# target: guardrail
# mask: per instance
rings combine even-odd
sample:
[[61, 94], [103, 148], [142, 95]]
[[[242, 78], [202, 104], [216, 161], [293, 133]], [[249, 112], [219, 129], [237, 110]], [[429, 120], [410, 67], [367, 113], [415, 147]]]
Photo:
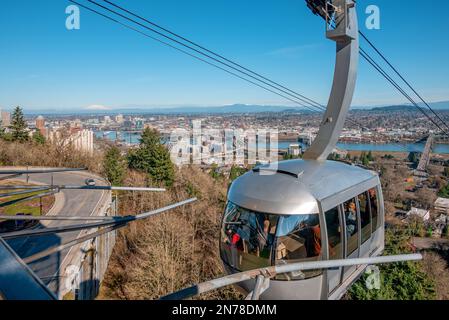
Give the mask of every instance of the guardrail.
[[161, 300], [180, 300], [190, 298], [200, 294], [206, 293], [217, 289], [249, 280], [256, 279], [254, 290], [247, 296], [252, 300], [258, 300], [261, 294], [269, 288], [270, 283], [270, 279], [277, 275], [293, 272], [321, 269], [329, 269], [341, 267], [346, 267], [360, 265], [368, 265], [423, 260], [422, 254], [410, 254], [408, 255], [401, 255], [350, 259], [334, 260], [298, 263], [262, 268], [235, 274], [205, 282], [162, 297]]

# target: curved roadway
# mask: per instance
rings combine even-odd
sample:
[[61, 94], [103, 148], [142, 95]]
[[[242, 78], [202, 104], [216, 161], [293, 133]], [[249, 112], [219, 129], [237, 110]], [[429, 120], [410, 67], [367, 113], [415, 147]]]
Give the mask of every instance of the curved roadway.
[[[108, 191], [86, 190], [62, 190], [56, 197], [55, 206], [50, 210], [49, 214], [53, 215], [72, 216], [89, 216], [93, 214], [97, 207], [99, 207], [106, 198], [104, 196]], [[71, 253], [71, 249], [67, 249], [29, 264], [29, 266], [53, 292], [58, 293], [65, 276], [61, 271], [65, 269], [68, 260]], [[41, 236], [12, 239], [7, 241], [10, 246], [14, 249], [21, 258], [25, 258], [57, 245], [78, 237], [80, 231], [64, 233], [56, 235]], [[53, 183], [56, 185], [85, 185], [85, 178], [91, 178], [95, 179], [97, 185], [107, 185], [105, 180], [87, 172], [64, 172], [64, 173], [53, 173]], [[34, 174], [30, 175], [30, 183], [51, 184], [51, 174]], [[72, 222], [64, 221], [48, 221], [40, 224], [37, 228], [54, 227], [70, 224]], [[25, 176], [22, 178], [15, 178], [15, 180], [25, 181]]]

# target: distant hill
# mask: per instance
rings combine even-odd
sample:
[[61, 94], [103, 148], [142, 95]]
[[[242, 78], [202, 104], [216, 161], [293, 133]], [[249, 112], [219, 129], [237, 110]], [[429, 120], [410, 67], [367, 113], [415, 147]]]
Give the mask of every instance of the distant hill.
[[449, 101], [443, 101], [441, 102], [436, 102], [429, 104], [430, 106], [436, 110], [449, 110]]
[[26, 110], [26, 107], [24, 112], [28, 115], [47, 114], [88, 114], [97, 115], [116, 114], [120, 113], [127, 114], [230, 114], [234, 113], [237, 114], [254, 113], [277, 112], [292, 112], [311, 113], [309, 109], [283, 106], [248, 105], [240, 104], [236, 104], [234, 105], [211, 107], [197, 107], [193, 106], [179, 107], [164, 107], [160, 108], [150, 107], [134, 107], [120, 108], [108, 110], [89, 110], [85, 109], [77, 110], [56, 110], [52, 109]]
[[397, 112], [406, 111], [410, 110], [414, 108], [413, 106], [405, 105], [399, 105], [395, 106], [390, 106], [378, 107], [370, 109], [367, 111], [382, 112]]
[[[416, 107], [410, 104], [405, 104], [403, 105], [386, 106], [373, 108], [369, 109], [372, 111], [383, 112], [396, 112], [407, 111], [411, 109]], [[437, 110], [449, 110], [449, 101], [441, 101], [443, 102], [439, 102], [429, 103], [429, 105], [432, 109]], [[424, 108], [428, 108], [422, 103], [420, 103], [419, 106]]]
[[[83, 115], [106, 115], [122, 113], [125, 114], [234, 114], [257, 113], [266, 113], [270, 112], [285, 113], [299, 113], [308, 114], [312, 112], [308, 109], [297, 107], [266, 105], [257, 105], [233, 104], [235, 105], [202, 107], [196, 106], [170, 107], [163, 107], [129, 106], [115, 109], [105, 110], [73, 109], [57, 110], [48, 108], [30, 109], [24, 108], [25, 114], [31, 116], [40, 114], [45, 115], [74, 115], [78, 114]], [[399, 105], [375, 107], [353, 107], [352, 110], [363, 111], [390, 112], [397, 112], [409, 110], [414, 106], [405, 104]], [[436, 110], [449, 110], [449, 101], [443, 101], [429, 104]]]

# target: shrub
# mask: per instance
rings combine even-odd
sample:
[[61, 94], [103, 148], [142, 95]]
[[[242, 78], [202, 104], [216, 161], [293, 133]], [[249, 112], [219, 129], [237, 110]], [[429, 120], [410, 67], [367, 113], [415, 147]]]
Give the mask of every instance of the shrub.
[[[366, 288], [365, 282], [368, 275], [363, 275], [360, 280], [356, 282], [348, 292], [347, 297], [354, 300], [430, 300], [435, 299], [436, 295], [435, 290], [435, 282], [423, 271], [420, 263], [416, 262], [405, 262], [399, 263], [387, 264], [380, 266], [381, 274], [381, 288], [378, 290], [374, 289], [370, 290]], [[412, 249], [409, 243], [411, 235], [415, 232], [414, 228], [399, 226], [386, 230], [386, 242], [385, 255], [391, 255], [411, 253]]]
[[121, 185], [126, 174], [127, 166], [126, 160], [122, 157], [121, 152], [116, 146], [111, 146], [107, 151], [104, 157], [103, 164], [103, 169], [104, 175], [112, 185], [117, 186]]

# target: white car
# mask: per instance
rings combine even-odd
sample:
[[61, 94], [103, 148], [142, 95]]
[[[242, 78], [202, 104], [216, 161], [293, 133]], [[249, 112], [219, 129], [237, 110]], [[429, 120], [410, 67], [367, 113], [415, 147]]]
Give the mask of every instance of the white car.
[[95, 180], [91, 178], [89, 178], [85, 180], [85, 184], [88, 186], [95, 186], [96, 184]]

